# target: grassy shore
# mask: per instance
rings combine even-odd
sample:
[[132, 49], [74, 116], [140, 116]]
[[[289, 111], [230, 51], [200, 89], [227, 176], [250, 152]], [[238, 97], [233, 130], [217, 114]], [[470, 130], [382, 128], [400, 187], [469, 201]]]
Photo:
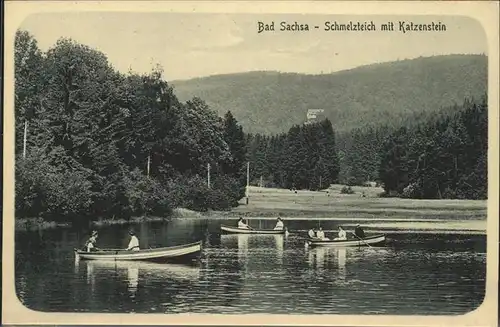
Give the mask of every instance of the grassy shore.
[[300, 191], [295, 192], [283, 189], [274, 189], [254, 187], [249, 187], [249, 202], [247, 206], [245, 198], [241, 200], [239, 206], [228, 212], [211, 212], [211, 216], [230, 217], [240, 216], [251, 217], [275, 217], [279, 215], [292, 218], [372, 218], [388, 219], [392, 218], [414, 220], [438, 219], [451, 220], [466, 220], [470, 219], [485, 220], [487, 215], [487, 202], [483, 200], [423, 200], [392, 198], [382, 198], [378, 196], [383, 190], [378, 187], [352, 187], [354, 194], [341, 194], [342, 185], [332, 185], [330, 189], [321, 191]]
[[[134, 217], [128, 220], [118, 218], [110, 219], [101, 219], [91, 223], [95, 226], [100, 226], [133, 223], [139, 223], [147, 221], [160, 221], [179, 218], [186, 218], [202, 219], [207, 218], [218, 219], [231, 218], [242, 216], [247, 218], [274, 219], [279, 215], [285, 218], [304, 219], [342, 219], [347, 220], [388, 222], [393, 221], [425, 222], [446, 221], [468, 221], [485, 222], [487, 214], [487, 203], [483, 200], [421, 200], [378, 197], [383, 190], [377, 187], [352, 187], [354, 194], [341, 194], [342, 185], [332, 185], [328, 190], [318, 191], [306, 191], [300, 190], [296, 193], [286, 189], [277, 189], [253, 187], [249, 187], [249, 202], [247, 206], [245, 197], [240, 200], [240, 205], [230, 211], [215, 211], [203, 213], [181, 208], [175, 209], [170, 217]], [[16, 230], [44, 229], [69, 226], [69, 223], [61, 223], [49, 222], [37, 218], [33, 219], [16, 219]]]

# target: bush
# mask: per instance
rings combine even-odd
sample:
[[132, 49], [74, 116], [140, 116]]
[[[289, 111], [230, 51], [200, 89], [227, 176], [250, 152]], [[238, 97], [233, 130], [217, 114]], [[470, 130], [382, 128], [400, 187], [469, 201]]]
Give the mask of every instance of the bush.
[[180, 177], [171, 180], [168, 184], [168, 191], [169, 195], [176, 207], [181, 207], [196, 211], [219, 210], [226, 210], [238, 204], [238, 201], [244, 196], [245, 188], [237, 180], [226, 175], [214, 175], [210, 189], [205, 179], [199, 176], [184, 177]]
[[82, 217], [88, 215], [92, 204], [92, 199], [93, 193], [91, 190], [92, 185], [89, 180], [91, 173], [87, 170], [76, 163], [72, 162], [73, 165], [61, 166], [55, 166], [50, 164], [49, 153], [48, 155], [41, 149], [34, 148], [26, 158], [16, 160], [16, 178], [15, 182], [16, 194], [16, 217], [41, 217], [48, 218], [55, 221], [62, 221]]
[[402, 198], [415, 198], [417, 194], [418, 189], [418, 185], [415, 183], [410, 183], [410, 184], [403, 188], [401, 195]]
[[340, 193], [343, 194], [352, 194], [356, 193], [352, 190], [351, 186], [345, 186], [341, 189]]
[[129, 175], [124, 178], [125, 191], [129, 203], [130, 209], [133, 215], [140, 216], [146, 215], [147, 216], [161, 216], [170, 215], [172, 208], [170, 202], [169, 195], [165, 188], [157, 181], [144, 175], [139, 169], [134, 169]]

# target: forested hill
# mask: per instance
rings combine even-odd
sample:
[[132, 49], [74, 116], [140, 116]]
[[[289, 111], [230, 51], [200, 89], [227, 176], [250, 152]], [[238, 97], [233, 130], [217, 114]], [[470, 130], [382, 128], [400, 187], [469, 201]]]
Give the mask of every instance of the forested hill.
[[422, 112], [431, 112], [463, 102], [464, 98], [479, 98], [487, 92], [487, 57], [483, 55], [446, 55], [370, 65], [328, 74], [317, 75], [271, 72], [253, 72], [212, 76], [182, 81], [172, 81], [175, 91], [181, 102], [197, 96], [205, 100], [207, 104], [221, 115], [230, 110], [242, 125], [246, 132], [270, 134], [287, 131], [292, 125], [304, 123], [307, 109], [324, 108], [327, 117], [332, 121], [334, 130], [338, 132], [346, 131], [367, 123], [378, 124], [378, 123], [399, 125], [406, 117]]

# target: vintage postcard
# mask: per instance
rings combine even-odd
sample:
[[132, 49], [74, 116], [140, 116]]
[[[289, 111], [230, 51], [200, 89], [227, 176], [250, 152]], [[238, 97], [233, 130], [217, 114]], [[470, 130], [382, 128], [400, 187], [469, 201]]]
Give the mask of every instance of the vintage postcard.
[[14, 1], [5, 3], [4, 96], [3, 324], [149, 324], [190, 325], [495, 326], [498, 319], [498, 70], [499, 6], [497, 2], [240, 2], [84, 1], [80, 2]]

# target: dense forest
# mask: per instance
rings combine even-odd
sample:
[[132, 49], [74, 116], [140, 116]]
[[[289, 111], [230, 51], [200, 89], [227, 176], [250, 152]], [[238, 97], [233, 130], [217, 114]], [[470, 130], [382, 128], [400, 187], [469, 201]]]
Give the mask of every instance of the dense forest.
[[292, 189], [307, 189], [316, 190], [325, 188], [338, 181], [339, 165], [335, 141], [335, 134], [330, 121], [327, 119], [318, 123], [293, 126], [288, 132], [273, 136], [247, 134], [248, 159], [253, 164], [250, 176], [252, 184], [262, 185], [268, 187], [276, 187]]
[[444, 55], [368, 65], [338, 72], [314, 75], [293, 73], [268, 72], [252, 72], [233, 74], [218, 75], [181, 81], [172, 81], [176, 94], [182, 100], [187, 100], [197, 95], [222, 116], [230, 107], [234, 116], [248, 133], [271, 135], [287, 132], [293, 125], [301, 124], [305, 121], [307, 109], [324, 109], [326, 117], [331, 121], [334, 130], [338, 133], [349, 133], [352, 129], [362, 127], [368, 124], [375, 126], [386, 124], [396, 128], [404, 124], [410, 115], [433, 114], [437, 110], [458, 103], [462, 103], [465, 98], [480, 98], [487, 90], [487, 55]]
[[[288, 133], [270, 137], [257, 134], [250, 136], [248, 152], [250, 161], [256, 163], [252, 176], [252, 183], [270, 186], [315, 190], [328, 187], [329, 183], [337, 182], [347, 185], [365, 185], [369, 182], [375, 182], [383, 186], [385, 193], [380, 195], [415, 198], [438, 199], [442, 198], [463, 199], [485, 199], [487, 195], [488, 108], [486, 96], [479, 101], [466, 99], [463, 104], [435, 110], [440, 114], [411, 116], [399, 127], [384, 125], [374, 127], [370, 125], [354, 129], [349, 133], [341, 134], [342, 138], [336, 139], [328, 120], [315, 124], [292, 127]], [[332, 151], [333, 147], [346, 150]]]
[[390, 134], [383, 142], [380, 152], [379, 179], [388, 195], [394, 194], [405, 197], [435, 199], [443, 198], [476, 199], [487, 199], [487, 163], [488, 141], [488, 109], [486, 95], [481, 101], [465, 100], [462, 106], [455, 106], [449, 115], [437, 117], [417, 126], [409, 127], [404, 126]]
[[[181, 103], [176, 97], [171, 86], [162, 78], [162, 71], [157, 66], [150, 74], [120, 73], [111, 66], [103, 53], [63, 37], [45, 53], [40, 50], [35, 39], [26, 31], [18, 31], [15, 40], [16, 217], [40, 217], [50, 220], [69, 219], [73, 220], [154, 215], [167, 216], [175, 206], [196, 210], [227, 209], [235, 205], [244, 194], [245, 178], [245, 137], [241, 127], [229, 111], [222, 119], [198, 97]], [[210, 168], [210, 185], [206, 175]]]

